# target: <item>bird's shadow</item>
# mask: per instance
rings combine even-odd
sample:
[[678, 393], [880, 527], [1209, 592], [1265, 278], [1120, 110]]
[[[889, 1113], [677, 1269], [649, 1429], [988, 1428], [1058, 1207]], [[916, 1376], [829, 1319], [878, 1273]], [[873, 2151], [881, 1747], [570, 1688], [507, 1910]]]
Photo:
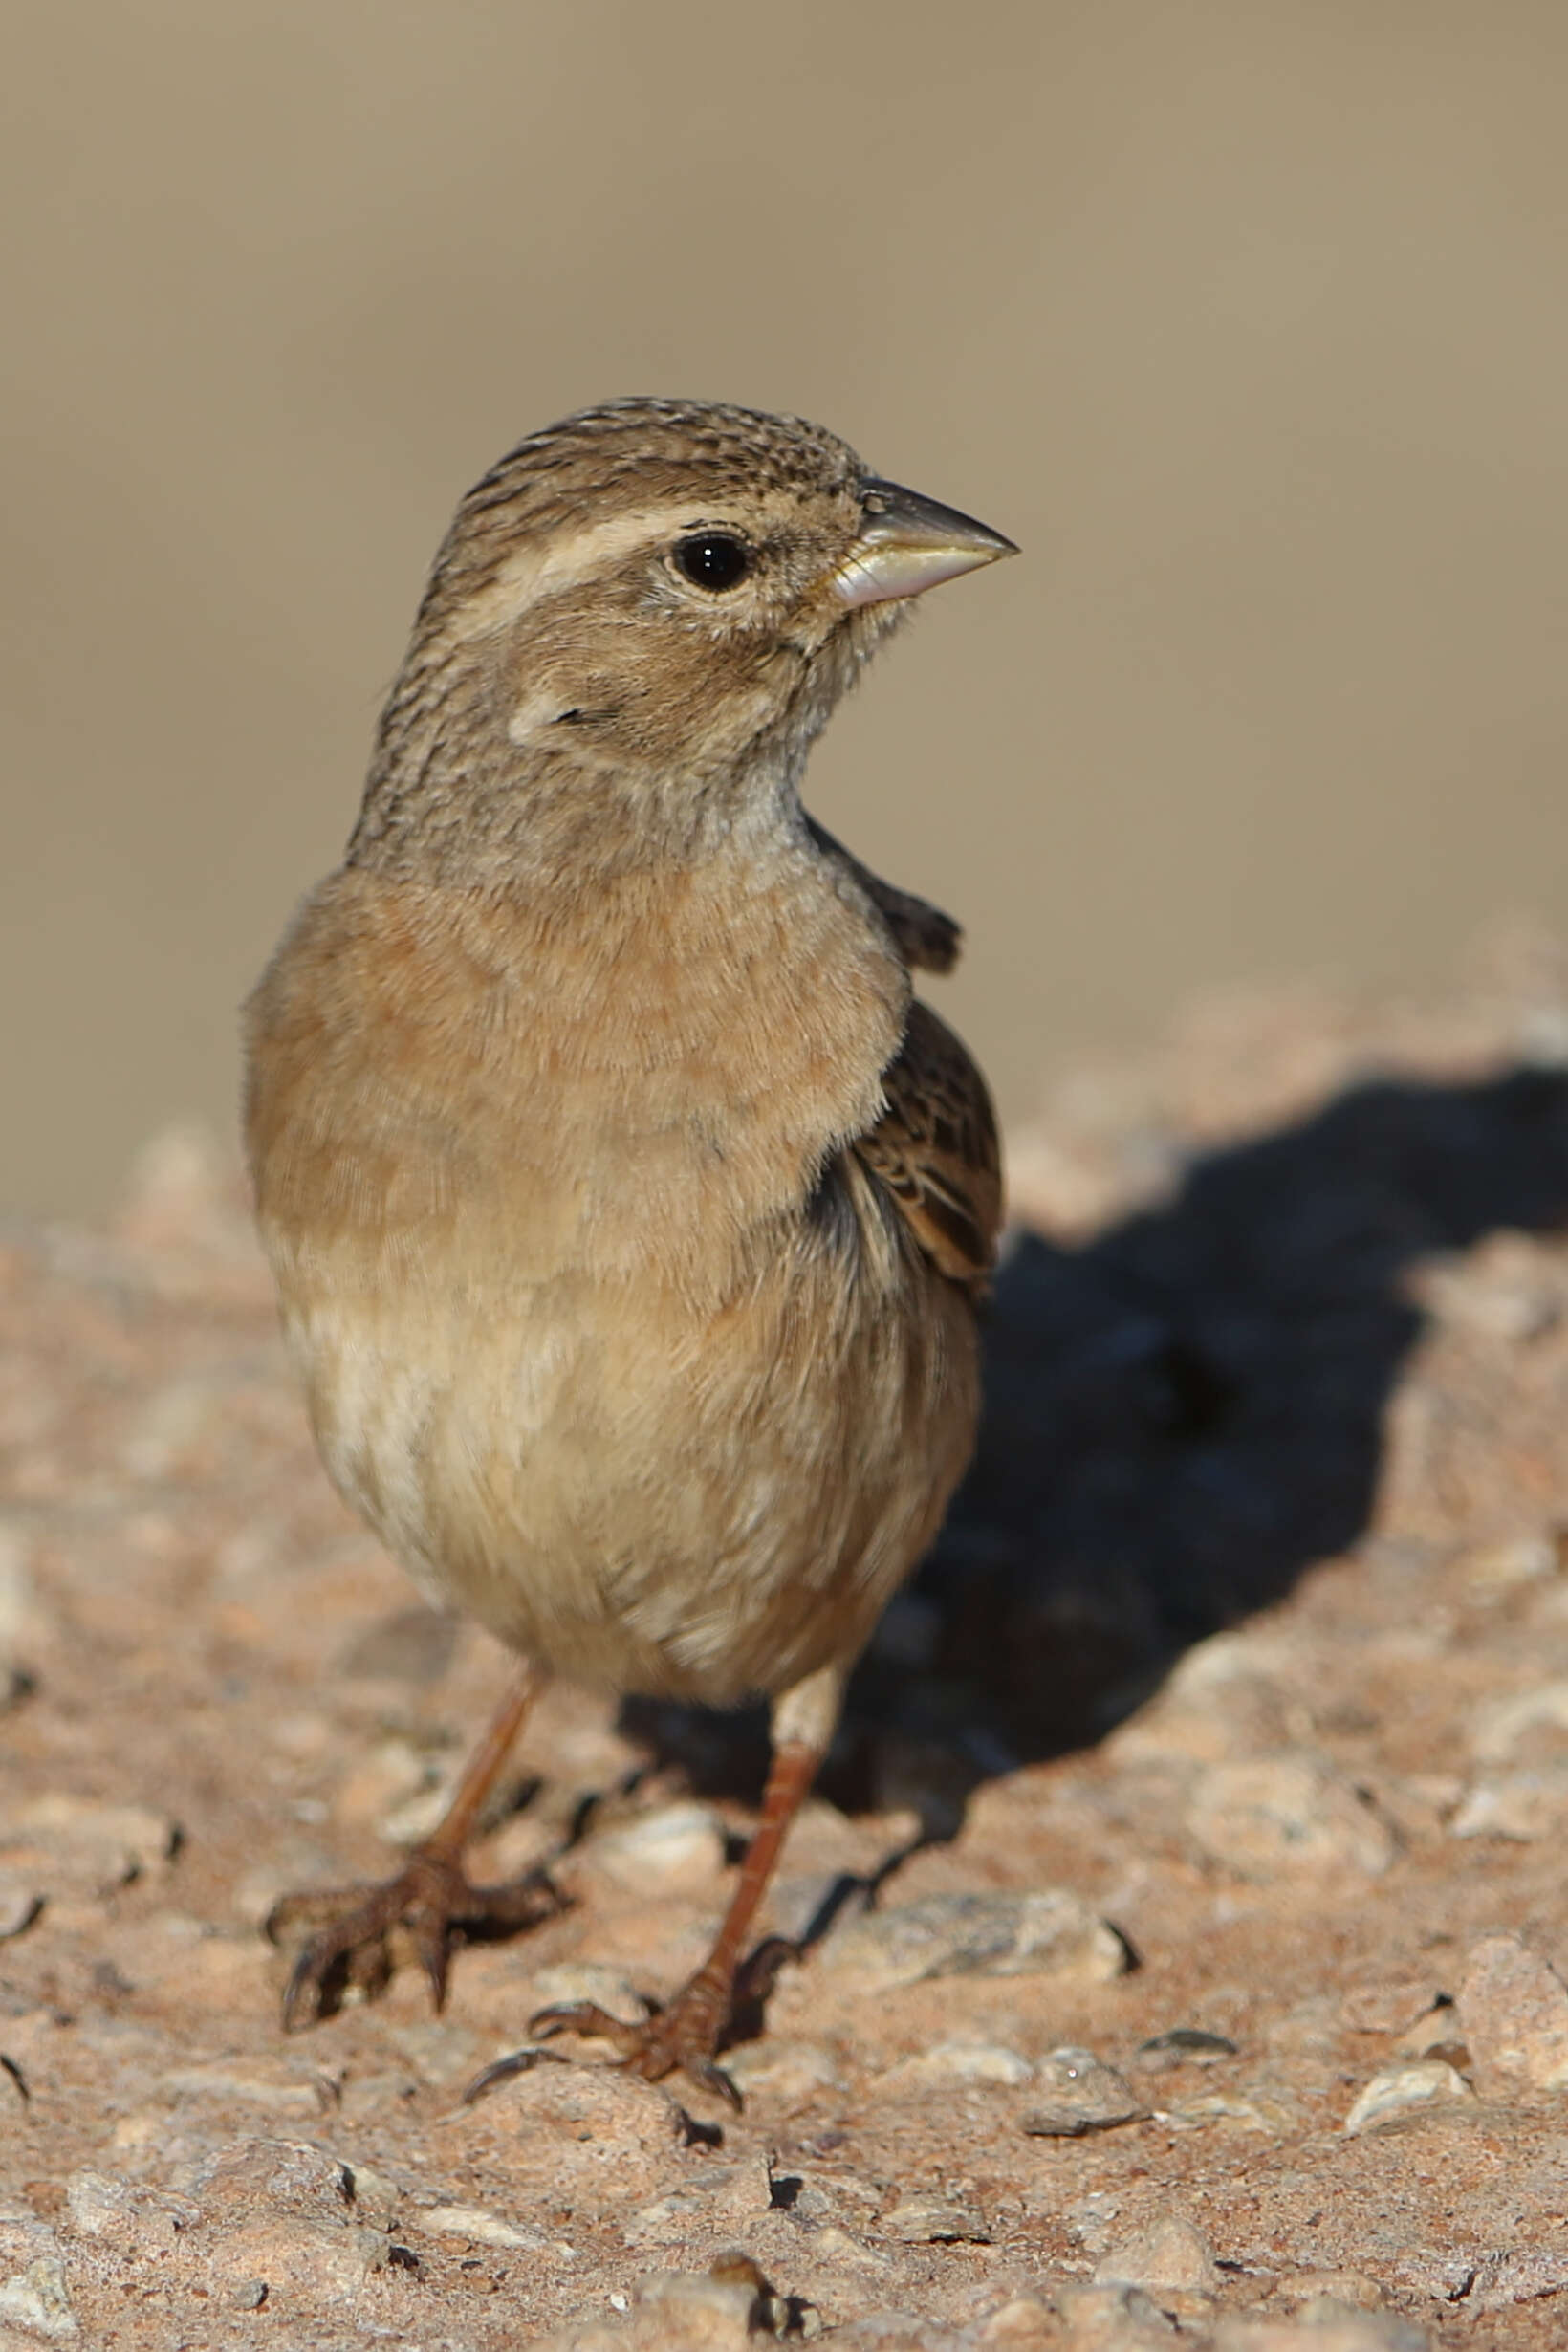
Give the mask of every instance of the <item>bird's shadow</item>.
[[[827, 1792], [854, 1808], [915, 1800], [936, 1835], [956, 1824], [968, 1788], [997, 1772], [1092, 1741], [1131, 1711], [1187, 1645], [1285, 1595], [1308, 1565], [1349, 1549], [1367, 1528], [1379, 1479], [1385, 1405], [1426, 1318], [1409, 1287], [1416, 1263], [1504, 1229], [1549, 1231], [1568, 1221], [1568, 1075], [1525, 1065], [1469, 1084], [1385, 1078], [1355, 1085], [1299, 1122], [1192, 1159], [1170, 1197], [1074, 1250], [1025, 1233], [1002, 1265], [985, 1332], [986, 1405], [976, 1456], [938, 1542], [858, 1671]], [[704, 1787], [754, 1794], [765, 1746], [762, 1723], [637, 1709], [634, 1727]]]

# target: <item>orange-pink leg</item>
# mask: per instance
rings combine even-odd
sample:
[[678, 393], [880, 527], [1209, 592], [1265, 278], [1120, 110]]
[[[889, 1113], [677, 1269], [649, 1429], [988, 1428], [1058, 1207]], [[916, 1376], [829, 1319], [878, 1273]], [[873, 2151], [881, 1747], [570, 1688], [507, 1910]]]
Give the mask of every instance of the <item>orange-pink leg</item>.
[[[655, 2081], [678, 2069], [738, 2107], [740, 2095], [716, 2061], [739, 1994], [762, 1991], [785, 1947], [771, 1943], [746, 1964], [747, 1944], [791, 1823], [813, 1784], [837, 1719], [844, 1678], [840, 1667], [825, 1668], [784, 1695], [774, 1709], [773, 1760], [759, 1819], [716, 1939], [707, 1960], [676, 1995], [642, 2024], [631, 2025], [588, 2001], [551, 2006], [530, 2020], [530, 2033], [543, 2039], [567, 2031], [605, 2038], [618, 2048], [623, 2067]], [[534, 2062], [538, 2053], [526, 2050], [484, 2072], [466, 2095], [472, 2097]]]
[[383, 1988], [395, 1971], [399, 1945], [408, 1946], [426, 1978], [438, 2013], [444, 2004], [450, 1955], [459, 1942], [522, 1930], [559, 1911], [560, 1900], [541, 1870], [505, 1886], [475, 1887], [461, 1865], [486, 1802], [545, 1677], [527, 1666], [513, 1680], [464, 1771], [450, 1803], [439, 1825], [392, 1878], [380, 1885], [285, 1895], [273, 1906], [265, 1928], [273, 1943], [293, 1944], [302, 1928], [307, 1937], [296, 1956], [283, 2000], [283, 2027], [291, 2032], [336, 2011], [350, 1986], [369, 1997]]

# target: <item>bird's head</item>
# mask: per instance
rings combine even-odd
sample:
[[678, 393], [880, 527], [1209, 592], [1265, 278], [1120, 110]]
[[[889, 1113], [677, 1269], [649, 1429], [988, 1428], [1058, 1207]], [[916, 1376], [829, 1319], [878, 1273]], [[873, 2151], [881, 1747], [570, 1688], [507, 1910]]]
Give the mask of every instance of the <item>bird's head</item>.
[[435, 561], [403, 667], [385, 709], [357, 849], [421, 846], [442, 863], [462, 831], [471, 856], [487, 841], [491, 861], [556, 845], [563, 854], [607, 818], [633, 842], [674, 850], [793, 795], [805, 751], [867, 657], [923, 590], [1015, 552], [1011, 541], [965, 515], [874, 476], [843, 442], [807, 422], [714, 404], [642, 398], [586, 410], [520, 443], [465, 498]]

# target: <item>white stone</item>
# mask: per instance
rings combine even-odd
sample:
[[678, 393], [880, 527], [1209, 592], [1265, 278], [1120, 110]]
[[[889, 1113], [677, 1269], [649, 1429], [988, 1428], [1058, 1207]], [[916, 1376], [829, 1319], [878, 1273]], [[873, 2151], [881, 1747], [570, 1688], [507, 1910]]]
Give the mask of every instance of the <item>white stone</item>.
[[1114, 2241], [1096, 2269], [1096, 2280], [1102, 2284], [1125, 2284], [1146, 2288], [1211, 2293], [1218, 2284], [1218, 2274], [1209, 2243], [1187, 2218], [1171, 2212]]
[[1478, 1710], [1473, 1719], [1470, 1736], [1471, 1751], [1479, 1762], [1505, 1762], [1514, 1758], [1531, 1736], [1558, 1748], [1568, 1745], [1568, 1680], [1541, 1681], [1514, 1695], [1490, 1702]]
[[1497, 1774], [1481, 1778], [1467, 1792], [1448, 1824], [1451, 1835], [1460, 1838], [1499, 1837], [1522, 1842], [1558, 1835], [1568, 1823], [1568, 1766], [1559, 1766]]
[[1474, 2094], [1462, 2076], [1445, 2060], [1425, 2058], [1381, 2071], [1366, 2083], [1351, 2106], [1341, 2129], [1349, 2137], [1378, 2127], [1416, 2108], [1452, 2101], [1473, 2101]]
[[426, 2209], [418, 2218], [424, 2230], [473, 2243], [533, 2251], [550, 2249], [557, 2254], [572, 2252], [553, 2243], [542, 2232], [474, 2207], [446, 2205]]
[[25, 2271], [0, 2281], [0, 2323], [11, 2322], [28, 2333], [53, 2342], [74, 2341], [79, 2335], [79, 2326], [71, 2306], [60, 2261], [54, 2255], [41, 2255], [28, 2265]]
[[726, 1839], [723, 1824], [711, 1807], [688, 1800], [670, 1804], [604, 1833], [593, 1840], [584, 1859], [620, 1887], [639, 1894], [663, 1894], [686, 1889], [707, 1891], [726, 1864]]
[[991, 2043], [952, 2041], [940, 2043], [893, 2066], [880, 2077], [874, 2088], [882, 2092], [969, 2083], [986, 2083], [1011, 2087], [1032, 2081], [1034, 2070], [1027, 2058], [1010, 2046]]
[[1297, 1873], [1349, 1868], [1368, 1876], [1382, 1875], [1394, 1861], [1399, 1844], [1389, 1821], [1353, 1785], [1311, 1755], [1285, 1755], [1215, 1766], [1200, 1776], [1186, 1816], [1188, 1831], [1205, 1850], [1244, 1876], [1269, 1881]]

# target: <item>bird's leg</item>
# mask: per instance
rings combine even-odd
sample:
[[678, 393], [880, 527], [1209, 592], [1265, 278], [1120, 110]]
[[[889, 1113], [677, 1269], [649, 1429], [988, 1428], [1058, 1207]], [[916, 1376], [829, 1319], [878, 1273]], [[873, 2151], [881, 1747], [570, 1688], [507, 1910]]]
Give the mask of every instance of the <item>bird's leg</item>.
[[426, 1978], [438, 2012], [443, 2007], [450, 1953], [458, 1942], [520, 1930], [555, 1914], [562, 1906], [546, 1874], [535, 1869], [514, 1883], [493, 1887], [475, 1887], [463, 1873], [463, 1858], [486, 1801], [546, 1676], [530, 1665], [514, 1678], [467, 1765], [442, 1821], [394, 1876], [379, 1885], [285, 1895], [274, 1905], [264, 1926], [272, 1943], [293, 1944], [302, 1929], [306, 1938], [294, 1961], [283, 2000], [283, 2027], [291, 2032], [335, 2012], [351, 1985], [369, 1997], [382, 1989], [408, 1947]]
[[[747, 1961], [747, 1942], [792, 1821], [814, 1780], [839, 1714], [845, 1670], [837, 1666], [820, 1670], [780, 1696], [773, 1709], [772, 1763], [759, 1819], [714, 1945], [701, 1967], [674, 1997], [641, 2025], [630, 2025], [588, 2002], [549, 2007], [530, 2020], [530, 2033], [543, 2039], [560, 2032], [590, 2034], [612, 2041], [628, 2070], [654, 2081], [678, 2069], [738, 2107], [740, 2095], [716, 2061], [740, 1993], [765, 1988], [787, 1947], [773, 1938]], [[471, 2095], [516, 2067], [505, 2059], [472, 2085]]]

